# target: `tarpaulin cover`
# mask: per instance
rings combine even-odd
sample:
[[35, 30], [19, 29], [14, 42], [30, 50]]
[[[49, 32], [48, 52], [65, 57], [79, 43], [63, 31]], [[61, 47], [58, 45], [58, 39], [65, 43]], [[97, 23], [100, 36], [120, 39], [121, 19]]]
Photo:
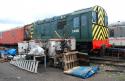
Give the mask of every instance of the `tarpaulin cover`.
[[74, 68], [67, 71], [64, 71], [64, 73], [78, 77], [85, 79], [90, 77], [96, 73], [98, 73], [96, 72], [100, 69], [99, 68], [98, 66], [92, 66], [88, 67], [82, 66], [77, 66], [79, 67], [74, 67]]
[[8, 53], [4, 50], [0, 50], [0, 54], [6, 54]]
[[10, 49], [6, 51], [8, 55], [10, 55], [15, 56], [16, 54], [16, 49]]

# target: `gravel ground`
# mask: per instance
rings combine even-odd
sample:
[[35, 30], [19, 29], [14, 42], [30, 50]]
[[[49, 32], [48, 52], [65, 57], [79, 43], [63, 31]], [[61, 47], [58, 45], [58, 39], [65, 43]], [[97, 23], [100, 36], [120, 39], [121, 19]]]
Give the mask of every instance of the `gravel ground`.
[[101, 68], [99, 72], [90, 78], [86, 79], [83, 79], [68, 75], [64, 74], [62, 70], [54, 68], [47, 67], [46, 71], [44, 68], [40, 68], [39, 66], [39, 73], [36, 74], [29, 72], [26, 71], [18, 68], [14, 66], [9, 64], [10, 63], [0, 63], [0, 81], [125, 81], [125, 73], [113, 72], [106, 72], [105, 73], [104, 68], [108, 68], [104, 66], [100, 66], [100, 68]]

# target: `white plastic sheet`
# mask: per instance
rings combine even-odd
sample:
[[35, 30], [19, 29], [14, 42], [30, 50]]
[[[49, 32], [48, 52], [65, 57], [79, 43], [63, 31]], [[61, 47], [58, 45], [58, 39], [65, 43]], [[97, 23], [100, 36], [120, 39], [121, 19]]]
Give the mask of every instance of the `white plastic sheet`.
[[32, 48], [28, 54], [35, 55], [44, 55], [44, 51], [46, 51], [38, 45], [35, 45], [34, 48]]

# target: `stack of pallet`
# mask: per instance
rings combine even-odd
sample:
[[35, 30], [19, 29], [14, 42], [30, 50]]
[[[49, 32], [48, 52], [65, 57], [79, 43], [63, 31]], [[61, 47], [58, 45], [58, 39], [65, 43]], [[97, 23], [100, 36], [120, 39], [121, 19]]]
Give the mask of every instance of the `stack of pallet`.
[[78, 66], [78, 61], [77, 56], [78, 52], [74, 51], [76, 52], [70, 52], [62, 54], [65, 56], [63, 56], [64, 62], [64, 71], [66, 71], [73, 68], [74, 67]]
[[66, 53], [63, 54], [64, 66], [64, 71], [66, 71], [78, 66], [84, 66], [89, 65], [89, 58], [87, 54], [86, 53], [82, 53], [75, 51], [74, 52], [70, 52]]

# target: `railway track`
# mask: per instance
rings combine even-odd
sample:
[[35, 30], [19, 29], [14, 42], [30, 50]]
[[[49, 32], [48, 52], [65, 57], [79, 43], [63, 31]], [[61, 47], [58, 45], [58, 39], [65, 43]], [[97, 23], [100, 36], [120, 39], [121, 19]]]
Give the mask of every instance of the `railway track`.
[[124, 59], [120, 57], [119, 58], [117, 57], [106, 56], [104, 57], [90, 57], [90, 63], [103, 64], [109, 65], [118, 66], [125, 67], [125, 59]]

